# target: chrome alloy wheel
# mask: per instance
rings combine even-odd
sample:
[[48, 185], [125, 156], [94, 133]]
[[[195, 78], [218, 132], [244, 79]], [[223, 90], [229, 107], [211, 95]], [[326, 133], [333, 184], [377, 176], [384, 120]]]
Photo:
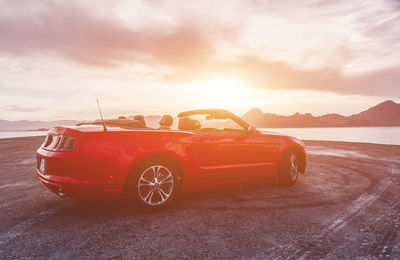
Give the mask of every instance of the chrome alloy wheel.
[[173, 176], [168, 168], [160, 165], [153, 165], [142, 172], [138, 182], [138, 191], [139, 195], [143, 202], [149, 205], [158, 205], [164, 203], [171, 195], [173, 191], [174, 181]]
[[293, 182], [294, 181], [298, 178], [297, 177], [299, 169], [297, 162], [297, 159], [295, 154], [293, 152], [290, 157], [290, 164], [289, 166], [290, 178]]

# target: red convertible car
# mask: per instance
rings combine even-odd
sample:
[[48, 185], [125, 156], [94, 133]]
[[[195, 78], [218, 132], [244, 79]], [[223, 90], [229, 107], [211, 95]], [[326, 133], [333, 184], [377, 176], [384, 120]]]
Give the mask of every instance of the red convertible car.
[[123, 117], [109, 120], [99, 120], [89, 124], [82, 124], [70, 127], [55, 127], [50, 129], [44, 142], [37, 152], [37, 176], [43, 184], [60, 197], [75, 199], [106, 197], [125, 197], [135, 206], [144, 209], [158, 209], [169, 205], [177, 196], [183, 190], [210, 185], [275, 177], [282, 185], [289, 186], [295, 184], [299, 173], [305, 173], [306, 157], [303, 143], [295, 138], [274, 133], [260, 131], [229, 111], [217, 109], [206, 109], [183, 112], [176, 118], [168, 115], [163, 116], [157, 127], [149, 127], [141, 115], [131, 119]]

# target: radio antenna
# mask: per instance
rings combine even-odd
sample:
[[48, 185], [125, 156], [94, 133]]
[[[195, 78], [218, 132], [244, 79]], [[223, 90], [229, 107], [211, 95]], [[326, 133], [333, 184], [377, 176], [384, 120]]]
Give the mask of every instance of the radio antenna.
[[98, 99], [96, 99], [98, 107], [98, 108], [101, 118], [104, 130], [105, 131], [107, 131], [106, 125], [103, 117], [101, 109], [99, 103]]

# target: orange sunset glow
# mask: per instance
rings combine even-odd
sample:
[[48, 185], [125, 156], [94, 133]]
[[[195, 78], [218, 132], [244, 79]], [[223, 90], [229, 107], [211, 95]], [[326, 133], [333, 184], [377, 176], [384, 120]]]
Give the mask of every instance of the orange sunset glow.
[[216, 2], [168, 1], [29, 1], [22, 4], [18, 1], [1, 1], [2, 13], [0, 27], [0, 118], [22, 120], [97, 119], [95, 99], [101, 100], [106, 118], [120, 115], [177, 113], [183, 109], [209, 108], [225, 108], [241, 115], [256, 106], [266, 112], [288, 115], [297, 112], [318, 115], [334, 112], [349, 115], [361, 111], [387, 99], [400, 99], [398, 85], [400, 72], [398, 36], [399, 32], [399, 4], [395, 1], [305, 1], [296, 3], [277, 1], [220, 1]]
[[63, 0], [0, 0], [0, 259], [155, 259], [310, 260], [317, 259], [400, 259], [400, 0]]

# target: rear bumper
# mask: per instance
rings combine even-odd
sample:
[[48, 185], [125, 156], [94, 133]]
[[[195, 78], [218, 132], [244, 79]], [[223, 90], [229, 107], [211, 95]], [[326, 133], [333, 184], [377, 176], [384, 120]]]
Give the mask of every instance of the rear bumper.
[[69, 177], [60, 176], [52, 175], [44, 175], [36, 168], [36, 175], [41, 182], [52, 192], [59, 196], [60, 189], [65, 193], [68, 198], [76, 200], [81, 199], [85, 199], [119, 197], [123, 196], [121, 190], [117, 189], [107, 189], [102, 183], [82, 181]]

